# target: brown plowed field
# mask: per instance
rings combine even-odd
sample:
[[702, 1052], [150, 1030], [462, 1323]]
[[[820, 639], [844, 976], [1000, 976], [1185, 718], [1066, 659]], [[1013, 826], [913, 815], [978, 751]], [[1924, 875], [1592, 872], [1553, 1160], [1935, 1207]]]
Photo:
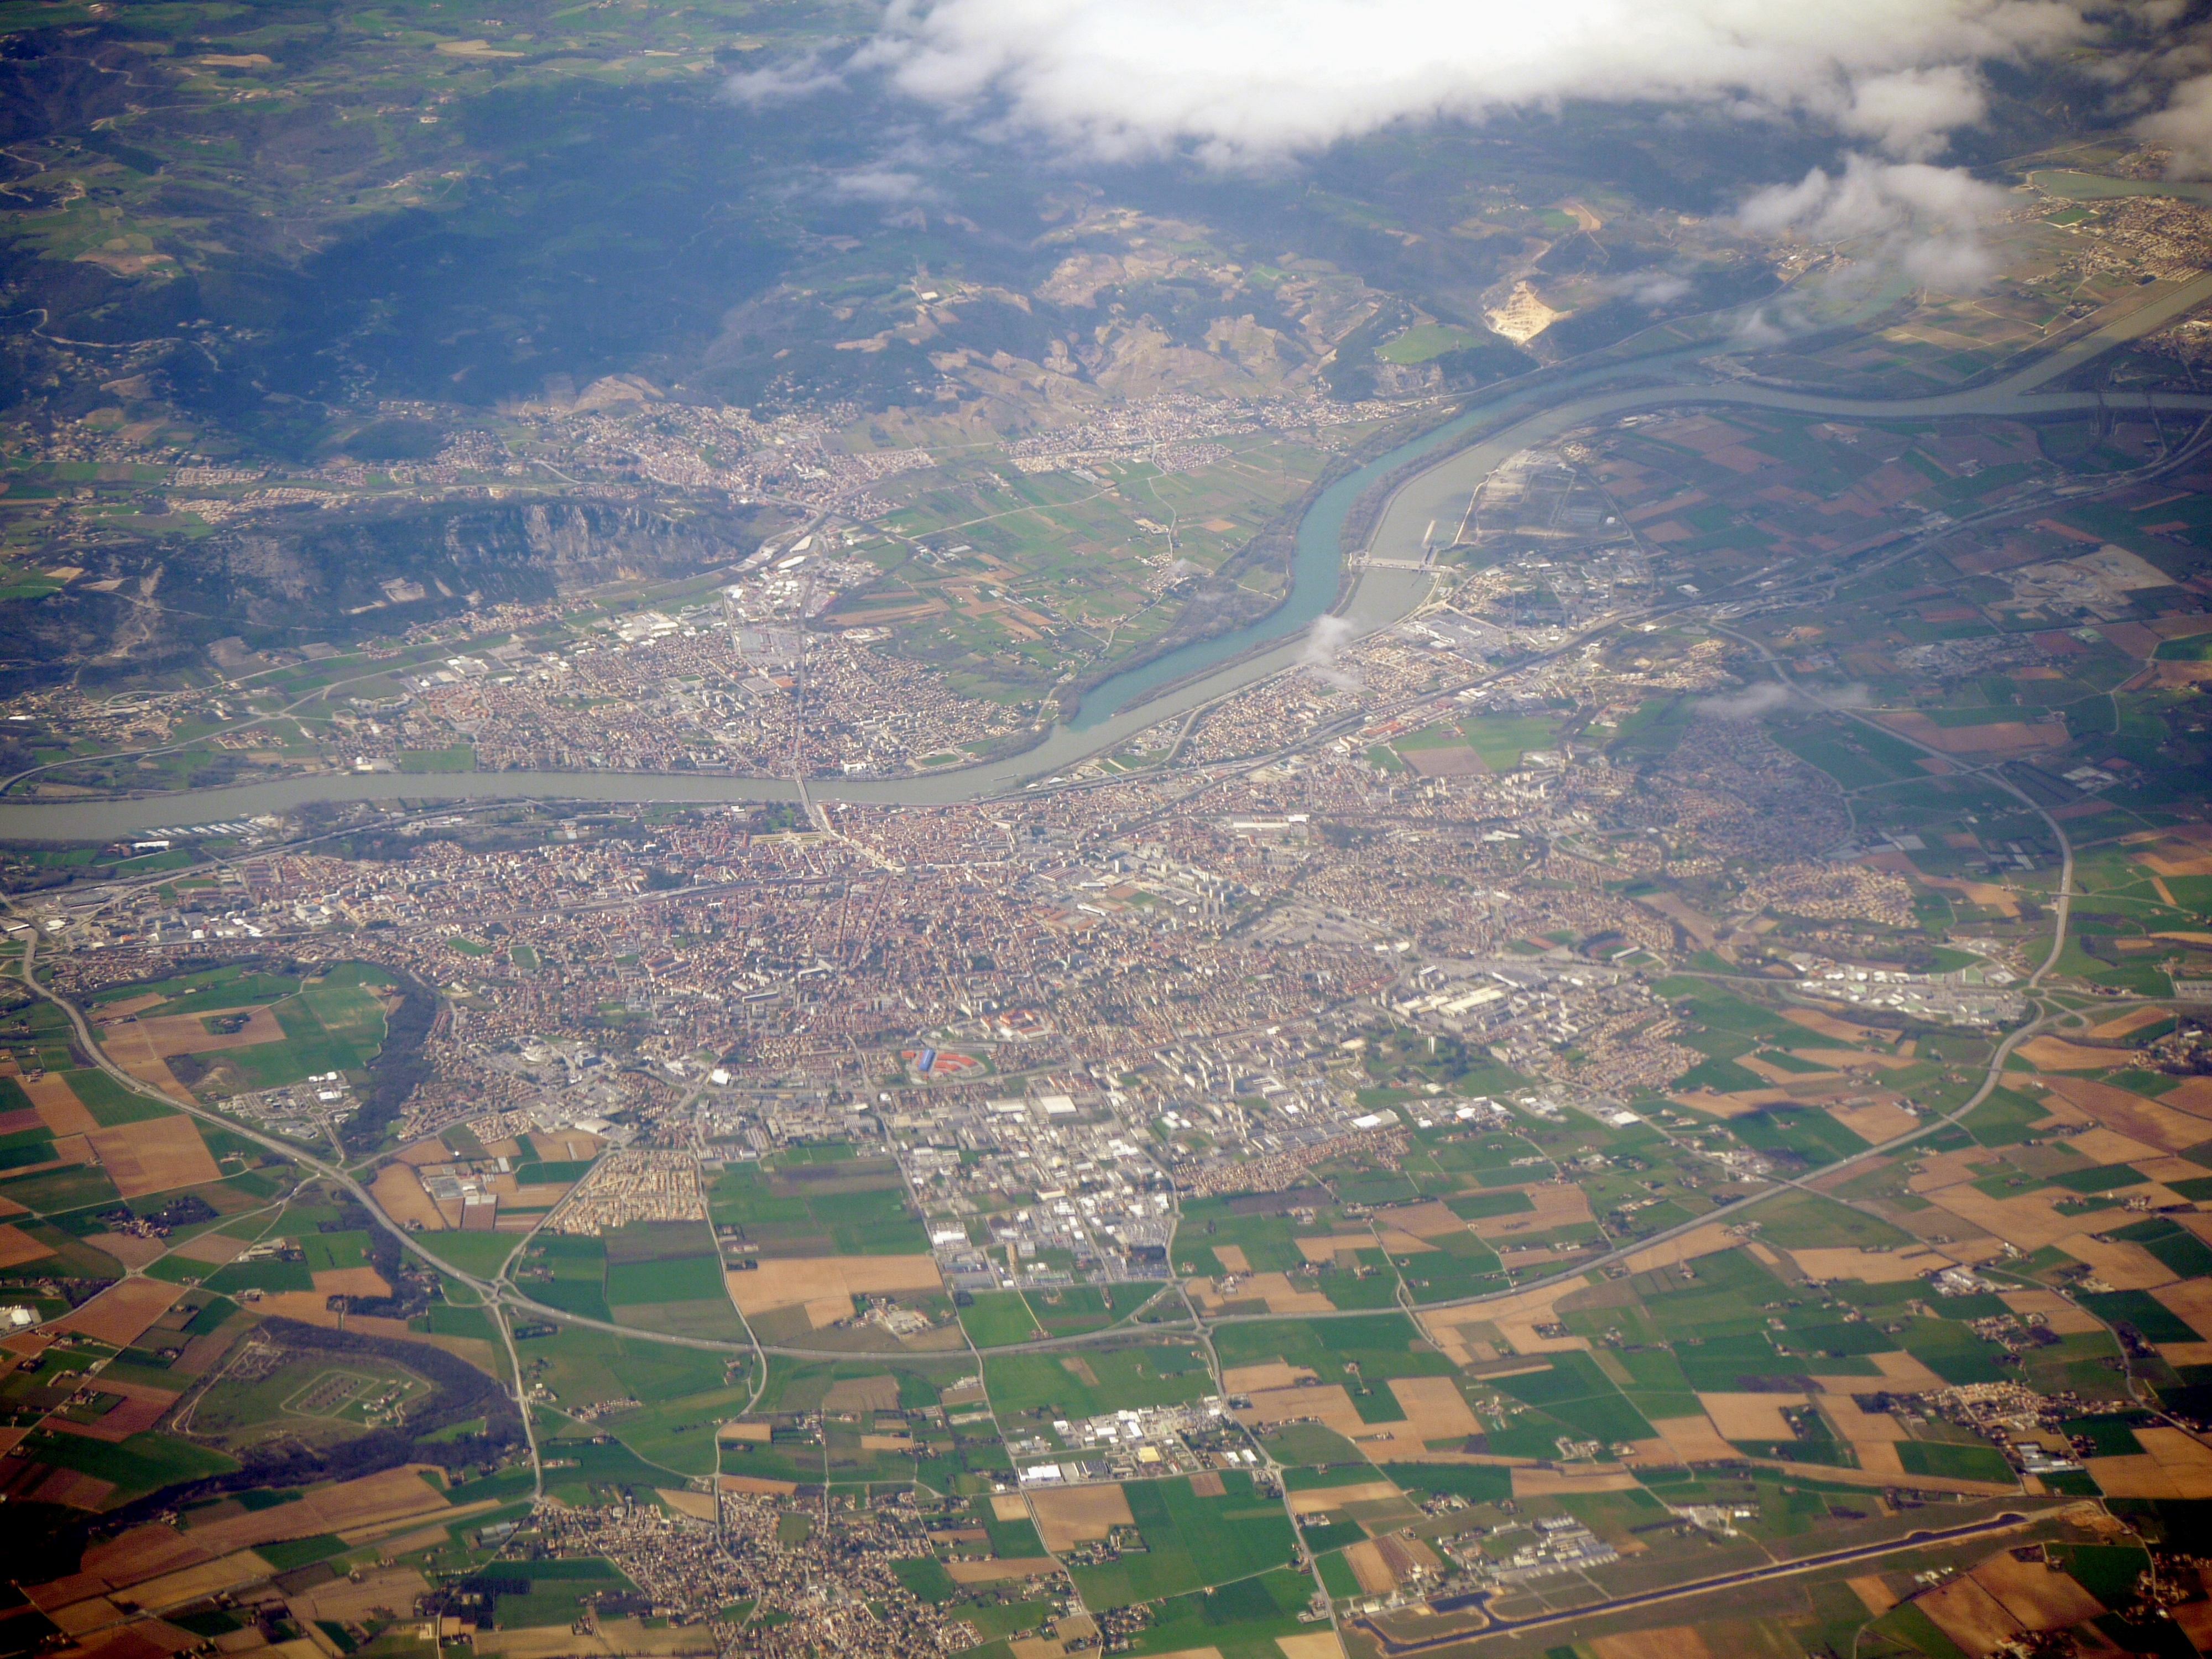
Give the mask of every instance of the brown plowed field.
[[1965, 1654], [1984, 1656], [2001, 1644], [2012, 1641], [2022, 1633], [2022, 1627], [1994, 1596], [1972, 1577], [1963, 1577], [1916, 1598], [1915, 1603]]
[[1480, 1431], [1480, 1425], [1458, 1389], [1456, 1379], [1449, 1376], [1393, 1378], [1389, 1384], [1413, 1427], [1415, 1436], [1423, 1441], [1464, 1437]]
[[[184, 1014], [141, 1018], [102, 1033], [108, 1040], [121, 1030], [135, 1029], [155, 1053], [162, 1055], [203, 1053], [286, 1042], [287, 1035], [268, 1006], [209, 1012], [204, 1014]], [[247, 1015], [246, 1024], [235, 1032], [224, 1033], [210, 1032], [204, 1022], [208, 1018], [242, 1013]]]
[[947, 1562], [944, 1564], [948, 1575], [957, 1583], [984, 1583], [1014, 1578], [1057, 1574], [1060, 1564], [1050, 1556], [1036, 1558]]
[[390, 1285], [374, 1268], [367, 1266], [324, 1270], [311, 1274], [316, 1293], [325, 1297], [340, 1294], [367, 1298], [385, 1298], [392, 1294]]
[[740, 1310], [748, 1316], [784, 1307], [805, 1306], [811, 1325], [819, 1328], [851, 1316], [853, 1296], [937, 1291], [943, 1286], [933, 1256], [925, 1255], [882, 1256], [841, 1256], [763, 1259], [757, 1269], [726, 1275]]
[[0, 1222], [0, 1268], [11, 1267], [50, 1254], [49, 1249], [13, 1224]]
[[1552, 1182], [1525, 1186], [1518, 1189], [1528, 1197], [1534, 1207], [1529, 1212], [1479, 1218], [1469, 1225], [1476, 1236], [1489, 1239], [1588, 1223], [1593, 1219], [1585, 1195], [1577, 1186]]
[[1106, 1538], [1115, 1525], [1133, 1526], [1133, 1516], [1120, 1485], [1103, 1485], [1034, 1492], [1030, 1499], [1045, 1549], [1056, 1554], [1081, 1540]]
[[128, 1199], [179, 1188], [211, 1183], [222, 1177], [191, 1119], [178, 1115], [89, 1133], [87, 1137], [122, 1197]]
[[307, 1493], [301, 1499], [264, 1510], [224, 1517], [190, 1530], [188, 1537], [209, 1548], [235, 1548], [329, 1532], [340, 1532], [448, 1509], [448, 1499], [421, 1474], [424, 1466], [406, 1465]]
[[422, 1187], [412, 1167], [404, 1162], [395, 1162], [380, 1170], [371, 1189], [381, 1207], [402, 1225], [413, 1223], [428, 1231], [445, 1231], [446, 1224], [439, 1207]]
[[36, 1080], [26, 1080], [20, 1084], [48, 1129], [58, 1136], [81, 1134], [96, 1130], [101, 1126], [79, 1099], [64, 1079], [51, 1073]]
[[54, 1332], [73, 1331], [118, 1347], [126, 1347], [166, 1311], [182, 1293], [182, 1287], [145, 1279], [124, 1279], [47, 1328]]

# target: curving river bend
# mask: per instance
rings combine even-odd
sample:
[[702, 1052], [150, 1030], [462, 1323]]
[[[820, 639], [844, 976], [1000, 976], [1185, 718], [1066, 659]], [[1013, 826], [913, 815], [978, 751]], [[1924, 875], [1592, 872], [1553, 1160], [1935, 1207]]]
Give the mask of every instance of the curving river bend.
[[[1497, 428], [1400, 485], [1368, 543], [1374, 558], [1418, 561], [1431, 523], [1457, 526], [1474, 490], [1504, 458], [1595, 419], [1648, 408], [1687, 404], [1747, 406], [1842, 417], [2015, 416], [2149, 406], [2145, 394], [2037, 391], [2106, 350], [2154, 331], [2212, 297], [2212, 275], [2203, 276], [2001, 381], [1972, 392], [1899, 400], [1838, 398], [1710, 379], [1685, 360], [1630, 360], [1492, 392], [1452, 421], [1384, 455], [1323, 491], [1300, 525], [1290, 596], [1269, 617], [1101, 683], [1074, 724], [1056, 726], [1043, 743], [1015, 757], [927, 777], [873, 781], [809, 780], [809, 794], [823, 800], [929, 805], [999, 794], [1058, 774], [1149, 727], [1293, 666], [1311, 623], [1331, 608], [1341, 588], [1340, 529], [1353, 502], [1376, 481], [1486, 425]], [[329, 774], [218, 789], [62, 804], [0, 804], [0, 840], [106, 841], [157, 826], [238, 820], [318, 801], [541, 799], [609, 803], [736, 803], [799, 799], [791, 780], [670, 774], [515, 771], [453, 775]], [[1391, 626], [1420, 605], [1432, 578], [1419, 569], [1363, 568], [1340, 611], [1358, 635]], [[2158, 394], [2158, 410], [2212, 414], [2212, 395]], [[1634, 378], [1642, 384], [1607, 390], [1607, 383]]]

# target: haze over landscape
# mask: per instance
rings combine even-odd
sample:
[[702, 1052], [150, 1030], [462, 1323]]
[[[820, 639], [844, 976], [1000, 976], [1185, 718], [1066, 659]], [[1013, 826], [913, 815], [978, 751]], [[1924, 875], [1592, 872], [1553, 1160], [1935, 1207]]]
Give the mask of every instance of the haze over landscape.
[[773, 1659], [2189, 1659], [2212, 1638], [2212, 9], [2199, 0], [1557, 0], [1552, 4], [1117, 0], [0, 0], [0, 1659], [764, 1656]]

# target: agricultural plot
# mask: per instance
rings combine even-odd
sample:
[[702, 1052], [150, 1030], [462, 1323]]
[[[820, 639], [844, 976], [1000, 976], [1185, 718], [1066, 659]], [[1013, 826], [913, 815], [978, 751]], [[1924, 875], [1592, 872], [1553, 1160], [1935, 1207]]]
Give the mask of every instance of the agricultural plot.
[[695, 1223], [637, 1223], [610, 1231], [601, 1239], [605, 1250], [604, 1299], [617, 1322], [643, 1329], [731, 1340], [743, 1340], [744, 1327], [729, 1299], [720, 1259], [708, 1230]]
[[1193, 1402], [1212, 1391], [1212, 1377], [1202, 1354], [1185, 1343], [1085, 1347], [1076, 1354], [1011, 1354], [985, 1359], [984, 1373], [991, 1402], [1003, 1425], [1010, 1416], [1057, 1417], [1090, 1416], [1125, 1408]]
[[1189, 1478], [1132, 1483], [1121, 1488], [1135, 1528], [1144, 1540], [1144, 1548], [1099, 1566], [1078, 1566], [1072, 1571], [1088, 1606], [1103, 1608], [1183, 1594], [1206, 1586], [1218, 1587], [1287, 1565], [1295, 1546], [1294, 1534], [1279, 1503], [1255, 1495], [1249, 1474], [1229, 1470], [1210, 1480], [1220, 1488], [1215, 1495], [1200, 1496]]
[[389, 972], [367, 964], [339, 963], [308, 978], [257, 973], [234, 967], [209, 970], [149, 985], [121, 988], [98, 1004], [100, 1040], [111, 1056], [133, 1075], [181, 1098], [188, 1092], [210, 1099], [293, 1084], [328, 1072], [360, 1072], [379, 1053], [385, 1041]]

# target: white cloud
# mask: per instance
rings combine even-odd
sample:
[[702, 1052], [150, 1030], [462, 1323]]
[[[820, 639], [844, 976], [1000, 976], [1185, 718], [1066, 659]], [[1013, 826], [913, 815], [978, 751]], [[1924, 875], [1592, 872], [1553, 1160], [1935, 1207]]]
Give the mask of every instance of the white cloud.
[[1103, 156], [1132, 156], [1188, 143], [1217, 161], [1243, 161], [1313, 149], [1405, 121], [1547, 107], [1570, 99], [1707, 103], [1756, 116], [1802, 112], [1914, 159], [1936, 152], [1945, 129], [1981, 112], [1977, 63], [2045, 53], [2085, 33], [2080, 9], [2063, 0], [1837, 0], [1796, 5], [1756, 0], [893, 0], [880, 33], [860, 56], [912, 94], [946, 106], [993, 108], [1006, 123]]
[[1339, 665], [1340, 653], [1352, 641], [1356, 629], [1348, 619], [1334, 614], [1325, 614], [1315, 620], [1298, 659], [1298, 665], [1317, 678], [1342, 690], [1358, 690], [1363, 683], [1357, 673]]
[[790, 62], [732, 75], [724, 83], [724, 94], [732, 100], [757, 108], [800, 100], [826, 92], [842, 89], [845, 84], [841, 71], [825, 66], [820, 53], [811, 52]]
[[2142, 136], [2172, 150], [2169, 171], [2174, 177], [2194, 178], [2212, 174], [2212, 75], [2202, 75], [2182, 82], [2172, 90], [2165, 108], [2136, 122], [2136, 131]]
[[1896, 265], [1917, 282], [1944, 293], [1970, 292], [1984, 284], [1994, 272], [1995, 261], [1980, 234], [2008, 206], [2008, 192], [1958, 171], [1916, 163], [1884, 163], [1853, 154], [1838, 175], [1815, 167], [1796, 184], [1773, 186], [1751, 196], [1738, 212], [1738, 222], [1753, 234], [1794, 237], [1816, 243], [1840, 244], [1859, 258]]
[[1929, 69], [1905, 70], [1863, 80], [1855, 86], [1850, 106], [1838, 123], [1849, 133], [1876, 139], [1889, 154], [1908, 160], [1925, 161], [1948, 147], [1948, 134], [1955, 128], [1978, 121], [1986, 112], [1986, 95], [1978, 76], [1963, 65], [1946, 64]]
[[[1759, 682], [1737, 693], [1701, 698], [1695, 706], [1699, 714], [1721, 719], [1740, 720], [1757, 719], [1793, 705], [1810, 704], [1813, 699], [1794, 688], [1771, 682]], [[1820, 705], [1840, 708], [1863, 708], [1871, 705], [1871, 696], [1866, 686], [1853, 684], [1835, 688], [1823, 688], [1816, 693]]]
[[884, 167], [863, 167], [836, 175], [829, 185], [832, 193], [842, 198], [894, 204], [936, 199], [935, 192], [925, 185], [919, 174]]

